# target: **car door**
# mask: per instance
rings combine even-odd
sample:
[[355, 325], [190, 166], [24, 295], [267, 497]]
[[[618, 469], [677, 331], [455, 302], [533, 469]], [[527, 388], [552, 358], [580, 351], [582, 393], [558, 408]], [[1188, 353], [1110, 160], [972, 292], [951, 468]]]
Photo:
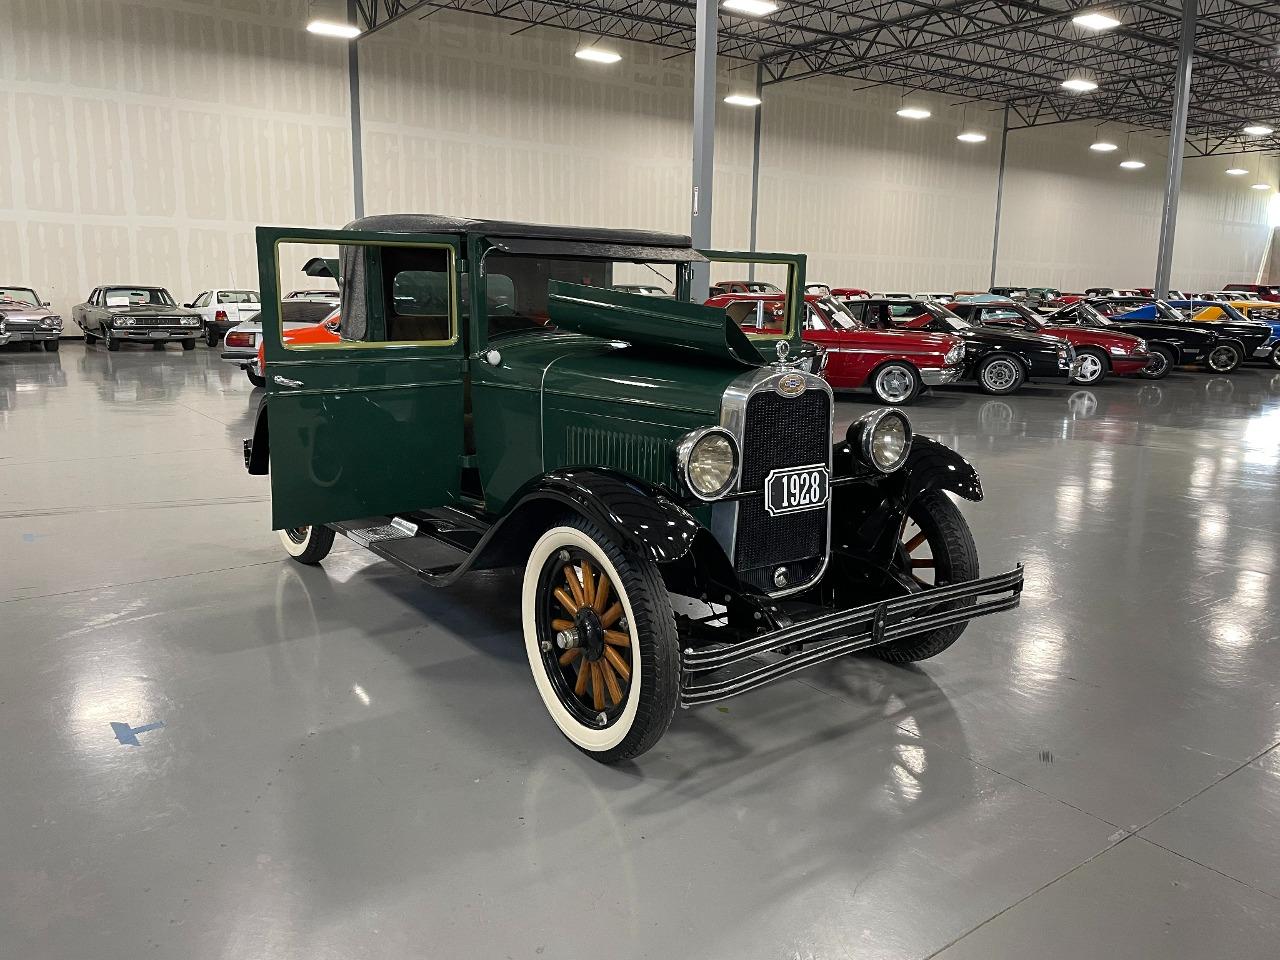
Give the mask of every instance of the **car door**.
[[[449, 504], [459, 500], [464, 450], [463, 424], [465, 356], [460, 278], [463, 272], [461, 236], [380, 233], [261, 227], [257, 232], [266, 368], [273, 526], [278, 529], [405, 512]], [[337, 244], [342, 265], [341, 337], [337, 342], [284, 344], [280, 322], [281, 270], [293, 277], [298, 264], [281, 262], [282, 250]]]

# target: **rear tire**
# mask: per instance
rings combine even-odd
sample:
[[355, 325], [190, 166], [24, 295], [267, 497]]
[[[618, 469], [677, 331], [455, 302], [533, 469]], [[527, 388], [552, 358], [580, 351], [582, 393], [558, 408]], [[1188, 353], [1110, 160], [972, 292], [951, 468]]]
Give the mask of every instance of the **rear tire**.
[[892, 361], [878, 368], [873, 375], [871, 383], [872, 392], [881, 403], [894, 406], [910, 404], [918, 395], [922, 386], [921, 377], [913, 365], [899, 361]]
[[[914, 537], [900, 542], [895, 566], [920, 584], [923, 589], [977, 579], [979, 575], [978, 554], [970, 529], [956, 504], [941, 490], [932, 490], [921, 495], [910, 505], [904, 530], [919, 530]], [[874, 648], [871, 652], [876, 656], [891, 663], [915, 662], [936, 656], [953, 644], [963, 632], [968, 623], [961, 623], [920, 634], [902, 638]], [[932, 610], [947, 610], [974, 605], [975, 599], [969, 598], [940, 605]], [[932, 570], [933, 582], [926, 582], [916, 573]], [[929, 556], [923, 557], [921, 546], [928, 548]], [[923, 535], [914, 548], [910, 545]]]
[[1232, 343], [1221, 343], [1211, 347], [1205, 361], [1205, 366], [1209, 371], [1220, 374], [1230, 373], [1240, 366], [1243, 360], [1243, 353]]
[[314, 525], [305, 527], [278, 530], [281, 541], [290, 557], [302, 564], [315, 565], [321, 562], [329, 553], [333, 545], [335, 534], [332, 529], [322, 525]]
[[1073, 379], [1073, 383], [1080, 385], [1093, 385], [1101, 382], [1107, 375], [1108, 365], [1106, 356], [1099, 351], [1092, 349], [1081, 349], [1077, 354], [1080, 372], [1078, 376]]
[[216, 348], [221, 339], [216, 329], [210, 327], [206, 329], [204, 337], [206, 344], [209, 348]]
[[1161, 345], [1153, 345], [1150, 349], [1151, 359], [1147, 367], [1137, 373], [1140, 378], [1151, 380], [1160, 380], [1167, 376], [1176, 364], [1177, 358], [1171, 348]]
[[977, 378], [980, 386], [985, 392], [995, 395], [1006, 395], [1015, 392], [1025, 380], [1025, 372], [1020, 362], [1010, 355], [998, 354], [987, 358], [980, 363], [977, 370]]
[[[678, 703], [680, 683], [679, 643], [669, 596], [654, 563], [623, 550], [611, 536], [582, 518], [572, 518], [546, 531], [533, 546], [525, 571], [522, 592], [522, 614], [526, 651], [539, 695], [560, 732], [581, 751], [602, 764], [637, 758], [656, 744], [671, 723]], [[610, 584], [606, 600], [598, 602], [599, 579], [588, 592], [587, 583], [597, 573]], [[558, 641], [566, 629], [574, 644], [563, 648]]]

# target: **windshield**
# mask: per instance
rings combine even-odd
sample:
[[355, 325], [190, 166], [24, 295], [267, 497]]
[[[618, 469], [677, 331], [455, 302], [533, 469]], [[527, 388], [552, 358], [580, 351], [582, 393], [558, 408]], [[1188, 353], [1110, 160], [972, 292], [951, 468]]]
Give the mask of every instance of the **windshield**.
[[223, 290], [218, 293], [217, 301], [221, 304], [257, 304], [261, 302], [257, 291], [239, 290]]
[[937, 302], [928, 301], [911, 300], [903, 302], [893, 302], [888, 304], [890, 319], [896, 323], [926, 315], [952, 330], [970, 329], [974, 326]]
[[104, 301], [107, 306], [120, 307], [145, 306], [152, 306], [171, 307], [176, 305], [174, 300], [167, 290], [160, 288], [134, 287], [109, 287], [104, 289]]
[[866, 329], [863, 323], [840, 301], [828, 295], [815, 300], [814, 304], [825, 317], [833, 328], [842, 331], [848, 331]]
[[1092, 305], [1081, 300], [1074, 305], [1077, 317], [1084, 323], [1100, 327], [1113, 326], [1113, 322], [1099, 311]]
[[990, 307], [983, 309], [982, 316], [984, 322], [1008, 320], [1026, 320], [1038, 328], [1041, 323], [1041, 317], [1021, 304], [1010, 304], [997, 307]]
[[608, 289], [613, 287], [650, 288], [650, 284], [638, 282], [646, 279], [661, 280], [666, 289], [675, 289], [677, 266], [671, 263], [651, 263], [647, 261], [616, 261], [601, 259], [567, 259], [506, 254], [493, 249], [484, 258], [485, 288], [489, 338], [520, 332], [547, 332], [555, 329], [550, 320], [548, 308], [548, 282], [554, 280]]
[[4, 299], [27, 304], [34, 306], [38, 306], [40, 302], [34, 290], [29, 288], [11, 287], [0, 287], [0, 299]]

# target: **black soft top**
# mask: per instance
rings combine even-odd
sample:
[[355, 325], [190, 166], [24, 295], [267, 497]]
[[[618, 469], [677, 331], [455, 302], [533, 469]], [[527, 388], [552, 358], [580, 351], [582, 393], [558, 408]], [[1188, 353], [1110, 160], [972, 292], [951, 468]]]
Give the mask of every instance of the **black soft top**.
[[384, 214], [364, 217], [348, 223], [344, 229], [358, 231], [374, 231], [398, 233], [465, 233], [497, 238], [510, 238], [565, 241], [635, 247], [692, 248], [690, 236], [638, 230], [595, 227], [580, 227], [448, 217], [434, 214]]

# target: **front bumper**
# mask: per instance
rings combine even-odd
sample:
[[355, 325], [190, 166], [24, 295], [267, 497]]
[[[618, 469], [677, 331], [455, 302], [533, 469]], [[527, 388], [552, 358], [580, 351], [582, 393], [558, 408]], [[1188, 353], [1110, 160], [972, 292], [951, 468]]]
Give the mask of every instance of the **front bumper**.
[[127, 327], [111, 326], [112, 338], [123, 341], [140, 342], [144, 341], [155, 342], [181, 341], [189, 339], [194, 340], [200, 335], [200, 329], [196, 327]]
[[930, 386], [948, 385], [956, 382], [961, 379], [964, 369], [964, 363], [938, 368], [925, 368], [920, 370], [921, 379], [924, 384]]
[[[863, 651], [885, 643], [1017, 607], [1023, 586], [1023, 570], [1020, 564], [1013, 570], [997, 576], [927, 590], [824, 615], [737, 642], [684, 649], [681, 655], [682, 681], [679, 704], [686, 708], [725, 699], [782, 679], [797, 671], [851, 653]], [[964, 601], [972, 601], [967, 607], [955, 605]]]
[[61, 328], [44, 328], [32, 326], [16, 326], [11, 323], [8, 329], [7, 342], [41, 342], [49, 340], [57, 340], [60, 336]]

